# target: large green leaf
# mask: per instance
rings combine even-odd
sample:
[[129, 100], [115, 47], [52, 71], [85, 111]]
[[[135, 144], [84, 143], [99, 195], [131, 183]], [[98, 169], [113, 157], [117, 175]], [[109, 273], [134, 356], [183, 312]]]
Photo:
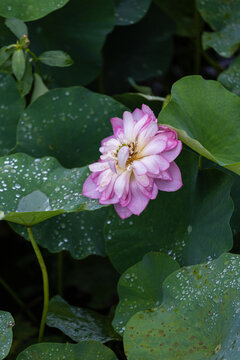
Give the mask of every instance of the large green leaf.
[[54, 296], [56, 297], [52, 298], [49, 304], [47, 319], [47, 325], [53, 327], [60, 329], [64, 334], [68, 336], [73, 340], [77, 342], [85, 340], [96, 340], [104, 343], [111, 340], [119, 338], [112, 328], [110, 318], [98, 313], [91, 310], [85, 309], [78, 307], [69, 305], [68, 303], [59, 296]]
[[[50, 219], [34, 226], [32, 230], [34, 237], [38, 243], [40, 245], [53, 253], [59, 252], [63, 250], [68, 250], [74, 259], [81, 259], [93, 254], [105, 256], [105, 250], [103, 234], [103, 225], [109, 209], [107, 208], [102, 208], [98, 210], [89, 212], [87, 211], [83, 211], [79, 213], [63, 214]], [[12, 228], [27, 240], [29, 239], [26, 228], [18, 224], [11, 224]]]
[[163, 286], [164, 300], [162, 305], [136, 314], [129, 321], [124, 335], [125, 350], [129, 360], [149, 359], [154, 360], [162, 359], [167, 360], [238, 360], [240, 355], [239, 319], [240, 303], [240, 255], [223, 254], [218, 260], [204, 264], [183, 268], [168, 277]]
[[62, 69], [45, 68], [44, 70], [53, 75], [56, 85], [66, 86], [77, 85], [85, 85], [94, 80], [101, 70], [102, 64], [102, 56], [101, 51], [107, 36], [113, 29], [115, 24], [114, 5], [113, 0], [85, 0], [71, 0], [64, 8], [40, 20], [29, 25], [29, 32], [31, 35], [31, 48], [38, 54], [48, 50], [60, 49], [68, 53], [75, 63], [70, 67]]
[[152, 5], [149, 11], [142, 21], [129, 27], [117, 27], [108, 38], [105, 48], [105, 60], [104, 83], [108, 92], [113, 93], [121, 93], [129, 87], [128, 77], [133, 78], [137, 83], [163, 74], [168, 68], [171, 61], [173, 50], [173, 45], [172, 36], [175, 29], [174, 23], [167, 15], [162, 13], [156, 5]]
[[148, 309], [161, 304], [163, 295], [162, 292], [162, 286], [163, 282], [168, 275], [179, 268], [179, 264], [169, 256], [165, 254], [154, 252], [150, 252], [144, 256], [142, 260], [125, 271], [120, 278], [118, 285], [118, 292], [120, 301], [116, 309], [113, 324], [114, 328], [118, 333], [123, 334], [127, 322], [137, 311]]
[[218, 77], [218, 81], [220, 81], [227, 89], [240, 96], [240, 56], [238, 56], [232, 63], [228, 68], [228, 69], [222, 72]]
[[115, 0], [115, 7], [116, 25], [130, 25], [134, 23], [139, 21], [146, 13], [151, 3], [151, 0]]
[[24, 21], [29, 21], [38, 19], [45, 16], [51, 12], [56, 10], [64, 6], [69, 0], [41, 0], [41, 2], [34, 0], [26, 0], [22, 1], [16, 0], [1, 0], [0, 5], [0, 15], [7, 18], [18, 18]]
[[0, 311], [0, 360], [4, 359], [8, 354], [10, 350], [12, 343], [12, 328], [14, 325], [14, 321], [10, 313], [4, 311]]
[[216, 257], [232, 248], [232, 235], [229, 223], [233, 210], [233, 204], [229, 195], [232, 182], [230, 176], [216, 169], [198, 171], [198, 158], [193, 152], [183, 151], [177, 162], [182, 174], [183, 186], [179, 191], [171, 193], [165, 192], [159, 192], [157, 199], [150, 202], [147, 208], [139, 217], [134, 216], [122, 221], [114, 211], [108, 218], [105, 225], [106, 251], [116, 269], [122, 272], [142, 258], [144, 254], [150, 251], [159, 251], [167, 253], [177, 259], [181, 264], [188, 265], [202, 262]]
[[206, 50], [206, 48], [211, 47], [215, 49], [221, 56], [228, 57], [232, 56], [238, 48], [240, 44], [240, 23], [239, 21], [240, 3], [238, 0], [232, 0], [228, 1], [224, 0], [197, 0], [198, 9], [201, 14], [203, 18], [212, 28], [215, 32], [207, 32], [203, 33], [202, 42], [203, 40], [203, 46]]
[[14, 79], [10, 75], [6, 75], [0, 74], [0, 129], [0, 157], [6, 154], [16, 145], [16, 135], [17, 125], [20, 115], [23, 110], [25, 105], [25, 101], [21, 98], [16, 86]]
[[84, 181], [89, 173], [87, 167], [79, 168], [75, 168], [71, 170], [66, 169], [60, 166], [56, 159], [48, 157], [35, 159], [25, 154], [21, 153], [0, 158], [0, 208], [1, 220], [6, 220], [23, 225], [30, 226], [38, 223], [54, 216], [64, 213], [85, 210], [94, 210], [101, 207], [95, 200], [88, 199], [81, 194], [81, 189]]
[[180, 139], [198, 153], [240, 175], [240, 131], [238, 131], [240, 124], [240, 98], [234, 94], [225, 89], [219, 82], [211, 80], [205, 80], [200, 76], [187, 76], [176, 82], [173, 86], [171, 99], [167, 106], [161, 111], [158, 118], [160, 123], [168, 124], [177, 129]]
[[110, 117], [121, 116], [126, 107], [106, 95], [99, 95], [81, 87], [73, 87], [71, 88], [56, 89], [48, 92], [40, 97], [29, 106], [21, 118], [18, 127], [16, 152], [24, 152], [33, 156], [38, 157], [49, 155], [56, 157], [62, 165], [68, 167], [81, 166], [97, 160], [99, 156], [99, 147], [102, 139], [112, 134]]
[[62, 359], [71, 360], [117, 360], [117, 358], [113, 352], [107, 347], [96, 341], [84, 341], [77, 344], [68, 344], [46, 343], [36, 344], [31, 346], [18, 355], [17, 360], [55, 360], [64, 360]]

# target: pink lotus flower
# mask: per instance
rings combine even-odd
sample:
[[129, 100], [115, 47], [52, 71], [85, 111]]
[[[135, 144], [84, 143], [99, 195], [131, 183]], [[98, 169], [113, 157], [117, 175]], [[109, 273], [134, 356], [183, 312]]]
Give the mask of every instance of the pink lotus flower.
[[166, 126], [158, 125], [155, 117], [151, 109], [147, 105], [142, 105], [142, 110], [136, 108], [133, 113], [125, 111], [123, 115], [123, 120], [116, 117], [111, 119], [114, 135], [108, 137], [102, 140], [100, 150], [102, 154], [98, 162], [89, 165], [92, 174], [87, 178], [83, 186], [83, 195], [95, 199], [99, 199], [99, 203], [104, 205], [109, 204], [114, 204], [115, 209], [120, 217], [124, 219], [134, 214], [139, 215], [146, 207], [150, 199], [156, 199], [159, 190], [168, 192], [178, 190], [182, 185], [181, 173], [174, 160], [180, 153], [182, 146], [181, 141], [177, 140], [177, 136], [176, 132]]

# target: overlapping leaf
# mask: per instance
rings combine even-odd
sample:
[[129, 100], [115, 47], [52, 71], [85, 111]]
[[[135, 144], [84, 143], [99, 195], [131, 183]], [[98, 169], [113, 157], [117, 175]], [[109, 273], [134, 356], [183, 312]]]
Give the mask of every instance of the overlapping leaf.
[[150, 202], [147, 208], [139, 217], [134, 216], [122, 221], [113, 210], [106, 222], [105, 227], [106, 251], [111, 261], [118, 271], [122, 272], [142, 258], [148, 251], [161, 251], [173, 256], [182, 264], [188, 265], [202, 262], [218, 256], [222, 253], [231, 249], [232, 245], [232, 235], [229, 223], [233, 210], [232, 200], [229, 196], [232, 182], [230, 176], [218, 170], [213, 169], [198, 171], [198, 158], [193, 152], [183, 151], [177, 162], [181, 171], [184, 185], [181, 189], [174, 193], [159, 192], [157, 199]]
[[227, 89], [240, 96], [240, 57], [238, 56], [232, 63], [228, 68], [228, 69], [222, 72], [218, 77], [218, 81], [220, 81]]
[[227, 0], [197, 0], [198, 9], [201, 14], [203, 18], [212, 28], [215, 32], [207, 32], [203, 33], [202, 39], [204, 48], [212, 47], [222, 56], [229, 57], [233, 55], [238, 48], [240, 44], [240, 25], [239, 18], [240, 6], [240, 2], [237, 0], [225, 1]]
[[29, 21], [38, 19], [64, 6], [69, 0], [41, 0], [41, 2], [34, 0], [26, 0], [22, 1], [16, 0], [1, 0], [0, 5], [0, 15], [7, 18], [18, 18], [25, 21]]
[[0, 311], [0, 358], [1, 360], [5, 358], [8, 354], [10, 350], [12, 342], [12, 328], [14, 325], [14, 321], [10, 313], [4, 311]]
[[151, 1], [152, 0], [115, 0], [115, 7], [116, 25], [130, 25], [140, 20], [146, 13], [150, 5]]
[[173, 85], [171, 99], [167, 106], [161, 111], [158, 118], [160, 123], [168, 124], [177, 129], [180, 139], [198, 153], [240, 175], [240, 135], [239, 131], [240, 121], [239, 115], [240, 109], [240, 98], [234, 94], [225, 89], [219, 82], [211, 80], [205, 80], [200, 76], [189, 76], [181, 79]]
[[128, 323], [124, 336], [125, 351], [129, 360], [149, 359], [154, 360], [161, 358], [165, 360], [199, 360], [218, 360], [222, 359], [235, 360], [239, 359], [240, 351], [239, 322], [240, 300], [240, 255], [224, 254], [220, 258], [209, 263], [183, 268], [168, 277], [163, 286], [164, 300], [161, 306], [135, 314]]
[[42, 360], [60, 360], [64, 359], [71, 360], [81, 359], [88, 360], [117, 360], [117, 358], [111, 349], [107, 347], [96, 341], [84, 341], [77, 344], [73, 344], [65, 343], [67, 344], [48, 343], [44, 343], [33, 345], [28, 348], [18, 355], [17, 360], [33, 360], [37, 359]]
[[38, 55], [45, 51], [59, 49], [68, 53], [75, 63], [70, 67], [62, 69], [45, 69], [52, 75], [57, 85], [65, 86], [80, 85], [84, 85], [88, 84], [96, 78], [101, 70], [102, 64], [102, 56], [101, 51], [107, 35], [112, 31], [115, 24], [114, 4], [114, 0], [91, 0], [91, 4], [88, 0], [71, 0], [64, 8], [40, 20], [29, 25], [29, 31], [31, 35], [31, 43], [32, 48]]
[[64, 334], [69, 336], [73, 340], [77, 342], [85, 340], [96, 340], [104, 343], [105, 342], [119, 338], [112, 328], [110, 318], [90, 310], [70, 305], [64, 300], [60, 296], [56, 296], [50, 300], [47, 318], [47, 325], [53, 327], [60, 329]]
[[[38, 243], [38, 244], [54, 253], [64, 250], [69, 251], [73, 258], [81, 259], [94, 254], [104, 256], [105, 254], [105, 250], [103, 234], [103, 224], [108, 212], [108, 208], [101, 208], [101, 209], [89, 212], [87, 211], [83, 211], [79, 213], [63, 214], [50, 219], [34, 226], [32, 230], [34, 237]], [[17, 224], [11, 224], [13, 229], [28, 240], [29, 238], [25, 227]]]
[[0, 203], [1, 219], [28, 226], [33, 225], [52, 217], [64, 213], [85, 210], [94, 210], [101, 207], [96, 201], [86, 198], [81, 193], [82, 185], [88, 173], [88, 169], [86, 167], [69, 170], [60, 166], [56, 159], [48, 157], [40, 159], [35, 159], [25, 154], [21, 153], [0, 158]]
[[113, 321], [113, 326], [118, 333], [123, 334], [127, 322], [137, 311], [148, 309], [161, 304], [162, 300], [162, 284], [166, 277], [174, 271], [178, 269], [179, 267], [178, 263], [169, 256], [165, 254], [151, 252], [151, 253], [146, 254], [142, 260], [125, 271], [120, 278], [118, 285], [118, 292], [120, 301], [116, 309]]
[[110, 117], [121, 116], [126, 107], [106, 95], [99, 95], [81, 87], [72, 87], [52, 90], [40, 97], [29, 106], [21, 118], [18, 127], [16, 152], [23, 152], [36, 157], [50, 155], [55, 157], [60, 161], [63, 166], [70, 167], [86, 165], [98, 159], [99, 155], [99, 148], [102, 139], [112, 134], [112, 130], [110, 121]]
[[21, 98], [16, 86], [14, 79], [9, 75], [0, 74], [0, 129], [0, 157], [6, 154], [16, 145], [16, 136], [17, 124], [20, 116], [23, 110], [25, 105], [25, 101]]

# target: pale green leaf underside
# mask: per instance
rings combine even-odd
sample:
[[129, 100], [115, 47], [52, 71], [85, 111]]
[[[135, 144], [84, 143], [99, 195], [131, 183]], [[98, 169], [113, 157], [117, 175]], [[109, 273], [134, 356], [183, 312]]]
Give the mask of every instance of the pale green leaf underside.
[[187, 76], [178, 81], [173, 85], [171, 99], [167, 106], [160, 112], [158, 119], [160, 123], [169, 125], [177, 130], [180, 139], [191, 148], [200, 154], [234, 172], [240, 175], [240, 132], [238, 131], [240, 124], [240, 98], [234, 94], [225, 89], [219, 82], [211, 80], [205, 80], [200, 76]]
[[149, 359], [154, 360], [162, 359], [167, 360], [238, 360], [240, 355], [240, 336], [239, 326], [240, 296], [240, 255], [224, 254], [215, 261], [204, 264], [182, 268], [168, 277], [163, 284], [164, 300], [161, 306], [135, 314], [128, 323], [124, 336], [125, 351], [129, 360]]

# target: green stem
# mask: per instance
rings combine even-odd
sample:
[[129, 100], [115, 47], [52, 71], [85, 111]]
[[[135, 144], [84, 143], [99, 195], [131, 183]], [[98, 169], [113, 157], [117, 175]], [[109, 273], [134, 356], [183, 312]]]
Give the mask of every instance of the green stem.
[[48, 275], [47, 271], [46, 266], [39, 248], [33, 236], [32, 230], [31, 227], [27, 227], [28, 235], [35, 253], [41, 269], [43, 281], [43, 286], [44, 300], [42, 316], [40, 326], [39, 333], [38, 342], [41, 342], [43, 338], [48, 307], [49, 299], [49, 286]]
[[62, 296], [63, 296], [63, 283], [62, 279], [63, 273], [63, 252], [60, 252], [58, 255], [58, 294]]
[[201, 154], [199, 157], [199, 169], [202, 170], [203, 168], [203, 157]]
[[201, 25], [201, 19], [197, 9], [197, 5], [195, 3], [195, 12], [194, 16], [195, 20], [195, 68], [194, 70], [195, 74], [199, 74], [201, 65]]
[[1, 276], [0, 278], [0, 283], [3, 287], [17, 303], [22, 309], [29, 317], [31, 320], [36, 321], [36, 319], [33, 313], [27, 308], [23, 302], [18, 296], [15, 292], [5, 281]]
[[39, 58], [28, 48], [27, 50], [26, 48], [26, 52], [28, 52], [33, 58], [36, 64], [39, 75], [41, 76], [41, 71], [39, 62]]

